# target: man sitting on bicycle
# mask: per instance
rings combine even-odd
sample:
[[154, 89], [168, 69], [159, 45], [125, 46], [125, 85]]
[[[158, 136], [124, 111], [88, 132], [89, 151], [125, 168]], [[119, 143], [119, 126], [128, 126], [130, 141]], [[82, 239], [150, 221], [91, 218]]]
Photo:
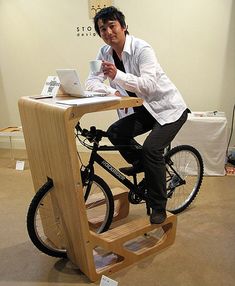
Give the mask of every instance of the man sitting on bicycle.
[[[187, 119], [188, 109], [180, 93], [174, 85], [165, 74], [157, 60], [154, 52], [151, 46], [144, 41], [129, 35], [125, 21], [125, 17], [122, 12], [113, 7], [108, 7], [99, 11], [94, 18], [94, 23], [96, 31], [106, 44], [99, 51], [97, 58], [103, 61], [102, 66], [103, 73], [96, 75], [90, 74], [86, 83], [86, 89], [96, 91], [101, 91], [120, 96], [126, 95], [139, 97], [143, 99], [143, 106], [139, 107], [135, 107], [133, 113], [123, 117], [109, 127], [108, 132], [108, 136], [111, 142], [115, 145], [133, 145], [132, 151], [119, 150], [121, 154], [128, 163], [132, 164], [132, 169], [137, 172], [144, 170], [148, 194], [148, 203], [152, 210], [150, 216], [150, 222], [157, 224], [162, 223], [166, 218], [166, 205], [167, 201], [166, 186], [166, 177], [165, 164], [163, 156], [164, 148], [168, 146]], [[147, 132], [150, 131], [141, 150], [134, 137]], [[108, 77], [110, 86], [103, 83]]]

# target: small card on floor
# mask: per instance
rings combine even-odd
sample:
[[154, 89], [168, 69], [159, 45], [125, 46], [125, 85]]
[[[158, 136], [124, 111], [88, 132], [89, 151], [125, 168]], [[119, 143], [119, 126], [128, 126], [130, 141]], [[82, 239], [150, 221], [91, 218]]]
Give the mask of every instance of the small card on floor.
[[118, 282], [109, 278], [109, 277], [104, 276], [106, 275], [102, 275], [101, 282], [100, 281], [100, 286], [118, 286]]
[[18, 170], [23, 171], [24, 169], [25, 162], [23, 161], [16, 161], [16, 170]]

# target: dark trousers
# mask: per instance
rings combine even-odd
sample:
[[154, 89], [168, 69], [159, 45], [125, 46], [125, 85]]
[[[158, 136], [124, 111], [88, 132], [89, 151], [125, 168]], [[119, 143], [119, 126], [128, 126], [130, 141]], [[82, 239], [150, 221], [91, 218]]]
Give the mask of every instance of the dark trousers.
[[[108, 136], [113, 145], [130, 145], [133, 147], [129, 150], [121, 149], [119, 150], [121, 154], [128, 163], [133, 165], [141, 163], [143, 164], [148, 193], [148, 198], [150, 207], [156, 210], [165, 210], [167, 201], [166, 186], [166, 172], [164, 159], [163, 155], [164, 149], [168, 146], [187, 119], [188, 110], [185, 110], [178, 120], [170, 124], [160, 125], [142, 105], [141, 108], [136, 109], [134, 113], [117, 121], [108, 128]], [[135, 137], [145, 133], [151, 130], [146, 139], [141, 149], [140, 146], [134, 138]]]

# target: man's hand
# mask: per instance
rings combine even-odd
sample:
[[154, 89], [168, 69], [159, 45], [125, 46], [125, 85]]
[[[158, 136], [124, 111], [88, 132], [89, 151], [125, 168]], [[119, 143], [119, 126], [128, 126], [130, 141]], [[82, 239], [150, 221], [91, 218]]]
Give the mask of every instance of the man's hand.
[[112, 80], [114, 79], [117, 73], [117, 69], [115, 65], [112, 63], [107, 61], [103, 61], [102, 66], [102, 68], [104, 75], [108, 77]]
[[121, 97], [121, 93], [118, 91], [116, 91], [114, 95], [117, 96]]

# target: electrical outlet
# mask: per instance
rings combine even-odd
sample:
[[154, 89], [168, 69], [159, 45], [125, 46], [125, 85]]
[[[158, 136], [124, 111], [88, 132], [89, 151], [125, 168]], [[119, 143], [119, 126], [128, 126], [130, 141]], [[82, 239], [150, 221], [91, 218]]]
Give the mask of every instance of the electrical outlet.
[[102, 8], [110, 6], [112, 6], [113, 1], [111, 0], [89, 0], [89, 18], [92, 19], [93, 19], [97, 12], [99, 12]]

